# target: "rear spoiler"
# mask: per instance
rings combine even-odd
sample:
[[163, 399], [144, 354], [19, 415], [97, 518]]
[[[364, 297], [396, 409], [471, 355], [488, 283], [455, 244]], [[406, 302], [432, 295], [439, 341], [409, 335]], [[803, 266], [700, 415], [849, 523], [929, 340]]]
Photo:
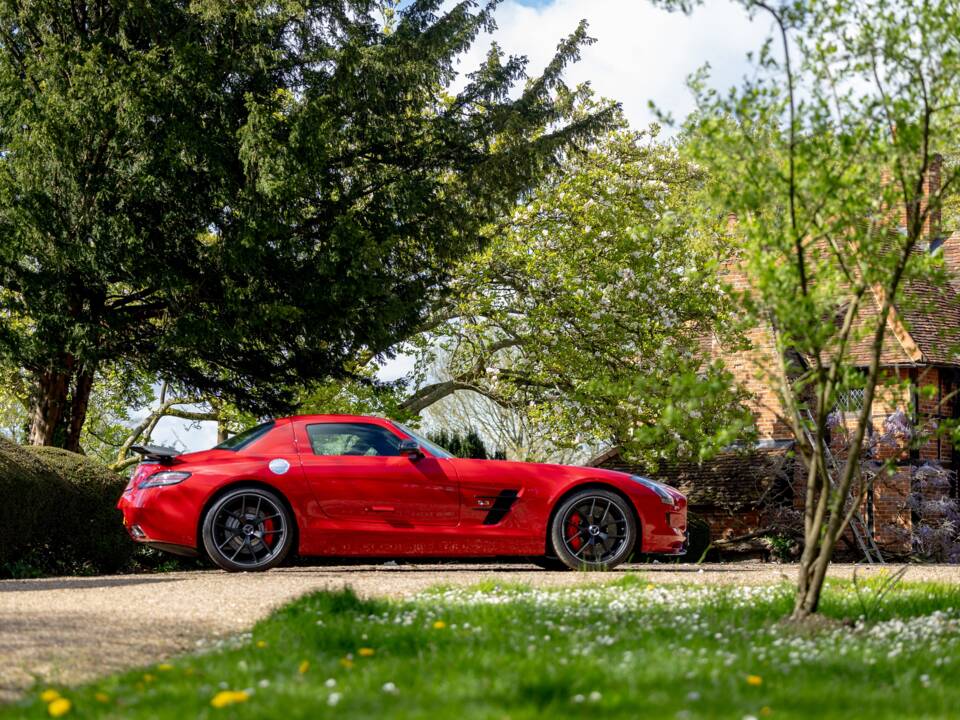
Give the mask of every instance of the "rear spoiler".
[[178, 450], [171, 448], [161, 446], [149, 445], [134, 445], [129, 448], [133, 452], [142, 455], [145, 461], [159, 462], [161, 464], [170, 464], [175, 457], [182, 453]]

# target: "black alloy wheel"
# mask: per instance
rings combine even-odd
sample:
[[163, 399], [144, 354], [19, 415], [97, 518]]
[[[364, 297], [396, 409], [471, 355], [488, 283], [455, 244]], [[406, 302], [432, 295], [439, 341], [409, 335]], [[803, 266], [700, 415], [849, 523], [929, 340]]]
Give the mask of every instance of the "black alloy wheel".
[[285, 505], [276, 494], [261, 488], [238, 488], [223, 495], [211, 506], [204, 517], [202, 533], [204, 547], [211, 560], [222, 569], [233, 572], [246, 571], [263, 571], [277, 566], [286, 558], [293, 541], [294, 530], [290, 514]]
[[576, 493], [564, 501], [556, 512], [551, 529], [551, 540], [555, 556], [571, 569], [601, 570], [611, 569], [628, 559], [633, 550], [638, 533], [636, 519], [628, 501], [616, 493], [607, 490], [590, 488]]

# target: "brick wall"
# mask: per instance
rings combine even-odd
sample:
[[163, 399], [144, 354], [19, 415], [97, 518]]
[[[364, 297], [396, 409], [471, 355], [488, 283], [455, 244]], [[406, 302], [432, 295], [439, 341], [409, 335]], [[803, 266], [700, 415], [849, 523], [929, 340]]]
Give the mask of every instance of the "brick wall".
[[919, 374], [918, 385], [929, 385], [937, 389], [934, 397], [926, 397], [921, 393], [917, 400], [923, 443], [919, 449], [919, 460], [924, 461], [935, 461], [948, 465], [952, 464], [953, 448], [948, 438], [938, 437], [936, 431], [939, 419], [952, 417], [955, 409], [955, 397], [950, 397], [954, 388], [952, 381], [952, 373], [938, 368], [928, 368]]
[[882, 471], [874, 480], [873, 525], [875, 530], [874, 538], [878, 546], [888, 551], [902, 554], [910, 551], [911, 543], [912, 519], [909, 503], [912, 478], [911, 467], [899, 467], [892, 475]]
[[[714, 358], [721, 357], [737, 383], [747, 391], [751, 397], [750, 408], [753, 413], [758, 433], [761, 438], [782, 439], [792, 439], [792, 433], [788, 425], [782, 421], [782, 405], [771, 381], [770, 369], [776, 366], [776, 352], [772, 334], [765, 325], [748, 330], [746, 338], [750, 345], [749, 349], [733, 351], [722, 347], [714, 336], [709, 339], [709, 355]], [[725, 264], [722, 274], [724, 280], [739, 292], [747, 289], [747, 278], [739, 266], [739, 258], [733, 258]]]
[[[942, 170], [942, 155], [933, 155], [925, 178], [919, 205], [919, 211], [923, 212], [926, 208], [929, 195], [934, 195], [940, 191]], [[939, 208], [935, 208], [929, 214], [924, 223], [923, 232], [928, 237], [935, 237], [940, 231], [942, 214]], [[897, 208], [891, 208], [891, 213], [900, 227], [905, 227], [907, 223], [907, 206], [900, 202]], [[892, 180], [892, 173], [888, 171], [883, 171], [881, 182], [885, 185]]]
[[955, 287], [960, 291], [960, 232], [955, 232], [945, 239], [941, 247], [945, 265], [952, 278]]
[[757, 508], [741, 510], [734, 512], [726, 511], [715, 506], [691, 506], [690, 510], [705, 520], [710, 527], [712, 541], [725, 540], [735, 537], [739, 537], [759, 530], [766, 526], [766, 520]]
[[[868, 496], [860, 510], [860, 518], [866, 533], [872, 525], [874, 542], [883, 550], [898, 554], [907, 554], [911, 548], [912, 515], [909, 505], [911, 489], [911, 468], [907, 466], [896, 467], [894, 475], [881, 471], [873, 481], [873, 501], [871, 506]], [[794, 483], [795, 492], [794, 505], [797, 510], [802, 510], [805, 500], [806, 477], [804, 468], [798, 462]], [[845, 533], [846, 546], [839, 546], [838, 551], [843, 552], [853, 547], [859, 553], [859, 546], [852, 530], [849, 527]]]

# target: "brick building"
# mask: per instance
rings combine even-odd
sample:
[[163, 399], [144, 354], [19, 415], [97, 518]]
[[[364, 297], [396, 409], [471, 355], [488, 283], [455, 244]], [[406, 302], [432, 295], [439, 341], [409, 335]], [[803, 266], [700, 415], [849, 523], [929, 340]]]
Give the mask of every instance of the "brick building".
[[[960, 402], [951, 394], [960, 390], [960, 236], [960, 232], [941, 235], [939, 216], [931, 214], [927, 238], [919, 252], [941, 253], [954, 281], [946, 289], [921, 281], [911, 283], [888, 319], [887, 336], [881, 359], [886, 378], [903, 381], [880, 389], [872, 410], [873, 425], [868, 444], [865, 474], [873, 477], [861, 515], [865, 529], [885, 551], [902, 554], [910, 551], [915, 528], [941, 511], [944, 497], [957, 498], [956, 470], [960, 467], [960, 451], [933, 431], [940, 419], [960, 417]], [[790, 449], [794, 437], [782, 417], [779, 399], [762, 371], [776, 359], [770, 328], [759, 326], [749, 332], [747, 350], [729, 351], [716, 337], [704, 338], [704, 350], [709, 356], [722, 358], [749, 396], [759, 441], [756, 447], [733, 449], [704, 464], [676, 463], [651, 474], [688, 494], [691, 510], [707, 520], [714, 540], [753, 536], [760, 531], [775, 530], [792, 513], [796, 521], [803, 474]], [[831, 439], [834, 452], [842, 457], [845, 427], [862, 406], [862, 394], [854, 391], [839, 400]], [[629, 463], [613, 448], [591, 460], [592, 465], [643, 473], [643, 469]], [[726, 266], [727, 282], [744, 290], [747, 281], [734, 257]], [[869, 344], [866, 340], [852, 349], [852, 362], [866, 369], [869, 359]], [[868, 297], [864, 313], [876, 317], [883, 299], [876, 293]], [[895, 459], [895, 473], [879, 472], [883, 460]], [[922, 428], [919, 438], [909, 437], [914, 426]], [[852, 538], [847, 547], [855, 551]]]

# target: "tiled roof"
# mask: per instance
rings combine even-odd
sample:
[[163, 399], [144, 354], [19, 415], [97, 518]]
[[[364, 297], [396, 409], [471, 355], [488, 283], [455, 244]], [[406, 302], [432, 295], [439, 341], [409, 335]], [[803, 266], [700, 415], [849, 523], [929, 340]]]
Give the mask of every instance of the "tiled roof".
[[[917, 361], [912, 352], [915, 345], [904, 327], [898, 335], [895, 319], [888, 320], [881, 357], [881, 365], [896, 365], [911, 364]], [[872, 357], [872, 332], [862, 336], [852, 337], [848, 352], [849, 361], [858, 366], [868, 366]], [[869, 291], [862, 300], [858, 314], [861, 329], [875, 328], [880, 312], [880, 303], [875, 295]]]
[[[936, 245], [921, 244], [914, 251], [918, 253], [932, 252], [930, 248], [939, 246], [951, 281], [942, 287], [924, 278], [912, 279], [905, 284], [889, 318], [881, 359], [883, 365], [937, 364], [960, 365], [960, 231], [939, 239]], [[875, 324], [884, 299], [877, 288], [863, 298], [858, 314], [861, 327], [867, 328]], [[848, 350], [850, 359], [854, 364], [862, 366], [868, 365], [872, 356], [872, 332], [865, 337], [854, 338]], [[725, 276], [734, 286], [743, 289], [748, 281], [732, 257], [725, 265]], [[809, 243], [807, 252], [826, 254], [831, 252], [823, 239]], [[891, 232], [891, 238], [897, 237], [897, 233]]]
[[675, 487], [686, 495], [691, 508], [715, 507], [733, 511], [755, 507], [767, 500], [772, 501], [785, 492], [792, 478], [795, 459], [791, 451], [793, 443], [779, 443], [771, 446], [760, 446], [740, 451], [727, 451], [706, 462], [680, 461], [662, 466], [656, 471], [651, 472], [637, 464], [625, 462], [619, 453], [606, 453], [590, 465], [643, 475]]
[[927, 363], [960, 365], [960, 297], [952, 286], [941, 287], [925, 280], [912, 281], [905, 289], [905, 300], [898, 304], [898, 309], [907, 329], [917, 346], [923, 354], [923, 361]]
[[[905, 286], [888, 323], [881, 360], [883, 365], [910, 364], [939, 364], [960, 365], [960, 296], [953, 286], [942, 287], [922, 279], [915, 279]], [[848, 357], [857, 365], [866, 366], [870, 363], [872, 337], [861, 337], [851, 344]], [[880, 310], [880, 299], [871, 292], [863, 300], [859, 317], [867, 326], [874, 325]]]

